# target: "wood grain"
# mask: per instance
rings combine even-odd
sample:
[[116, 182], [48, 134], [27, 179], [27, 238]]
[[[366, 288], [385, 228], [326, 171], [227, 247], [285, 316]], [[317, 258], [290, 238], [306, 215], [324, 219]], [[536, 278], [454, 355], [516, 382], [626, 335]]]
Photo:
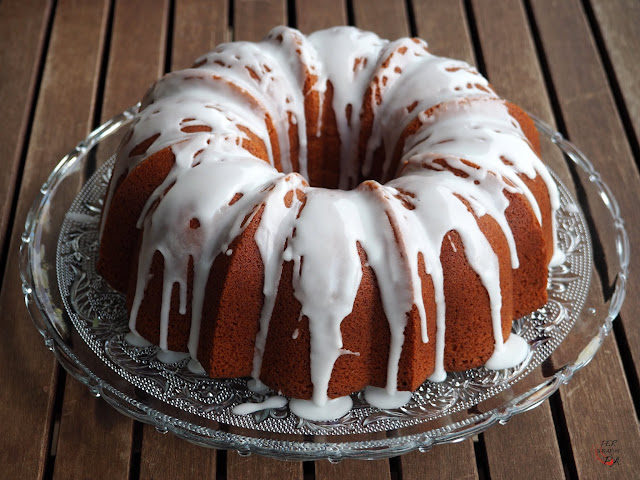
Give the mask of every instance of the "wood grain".
[[117, 478], [124, 478], [128, 476], [131, 457], [133, 422], [102, 400], [91, 395], [89, 389], [74, 378], [68, 375], [64, 386], [65, 392], [57, 444], [57, 450], [53, 479], [88, 478], [110, 480]]
[[264, 479], [300, 480], [304, 479], [302, 462], [287, 462], [264, 457], [260, 457], [255, 455], [243, 456], [234, 451], [227, 451], [227, 480]]
[[474, 0], [472, 4], [485, 65], [489, 79], [499, 95], [514, 102], [548, 122], [553, 122], [553, 116], [549, 98], [547, 94], [543, 76], [537, 56], [531, 30], [530, 30], [524, 9], [519, 0], [500, 0], [496, 1]]
[[[466, 16], [466, 11], [463, 0], [457, 0], [445, 2], [438, 0], [413, 0], [413, 6], [418, 37], [425, 39], [428, 43], [429, 49], [433, 54], [463, 60], [475, 66], [475, 59]], [[446, 24], [446, 28], [441, 27]]]
[[402, 37], [409, 36], [410, 32], [405, 2], [398, 0], [379, 0], [375, 1], [363, 0], [353, 0], [354, 22], [356, 26], [362, 29], [372, 31], [382, 38], [393, 40]]
[[[474, 17], [480, 41], [479, 45], [488, 77], [492, 85], [500, 96], [512, 101], [552, 126], [556, 126], [540, 63], [522, 4], [517, 0], [493, 2], [482, 0], [471, 2], [471, 13]], [[573, 182], [564, 158], [558, 149], [549, 142], [544, 142], [542, 146], [542, 157], [546, 163], [570, 189]]]
[[230, 34], [228, 27], [228, 0], [176, 0], [175, 5], [175, 15], [173, 27], [173, 35], [171, 65], [171, 70], [178, 70], [191, 66], [196, 59], [214, 48], [219, 44], [230, 40]]
[[140, 473], [139, 480], [171, 480], [185, 478], [216, 480], [216, 464], [218, 456], [217, 451], [192, 444], [171, 434], [161, 434], [153, 427], [145, 425], [143, 433], [143, 443], [141, 452]]
[[[511, 418], [507, 425], [497, 425], [485, 431], [483, 435], [491, 476], [495, 478], [501, 478], [536, 479], [540, 478], [559, 479], [565, 478], [563, 465], [549, 402], [545, 400], [543, 404], [528, 412], [519, 414]], [[544, 457], [544, 462], [539, 461]]]
[[[60, 1], [57, 6], [32, 128], [15, 218], [24, 219], [36, 193], [59, 159], [90, 131], [93, 116], [107, 12], [107, 2], [82, 2]], [[0, 462], [3, 474], [8, 478], [41, 478], [46, 464], [53, 402], [55, 394], [57, 369], [55, 360], [45, 348], [26, 311], [18, 278], [18, 255], [9, 255], [0, 301], [3, 334], [0, 339], [0, 417], [3, 433], [0, 437]], [[16, 253], [23, 227], [21, 219], [14, 226], [9, 250]]]
[[[582, 7], [574, 2], [545, 2], [540, 5], [534, 4], [534, 10], [543, 38], [543, 43], [567, 128], [572, 140], [585, 152], [602, 176], [604, 181], [612, 187], [620, 207], [627, 231], [632, 243], [640, 237], [640, 212], [637, 207], [640, 184], [637, 163], [639, 159], [634, 159], [621, 122], [603, 65], [593, 39]], [[637, 313], [640, 309], [640, 257], [632, 254], [629, 269], [627, 293], [620, 317], [629, 352], [635, 366], [636, 377], [640, 372], [640, 330], [636, 325]], [[560, 35], [552, 30], [559, 27], [561, 21], [566, 21], [574, 33], [570, 40], [561, 40]], [[558, 16], [552, 16], [543, 11], [544, 7], [557, 9]], [[640, 61], [640, 51], [636, 49], [636, 56]], [[603, 232], [608, 236], [612, 232]]]
[[444, 479], [459, 480], [474, 480], [479, 478], [476, 463], [474, 447], [471, 438], [461, 442], [433, 446], [431, 450], [425, 453], [415, 451], [400, 457], [402, 480]]
[[591, 5], [608, 55], [630, 119], [632, 124], [636, 142], [640, 141], [640, 97], [638, 93], [640, 89], [640, 28], [640, 2], [633, 0], [591, 0]]
[[105, 121], [140, 101], [148, 88], [163, 72], [167, 38], [167, 27], [169, 7], [169, 0], [139, 0], [135, 2], [119, 0], [115, 3], [104, 92], [102, 101], [101, 122]]
[[346, 6], [344, 0], [331, 0], [320, 2], [316, 0], [295, 0], [297, 23], [296, 27], [303, 32], [301, 33], [308, 34], [318, 30], [328, 28], [338, 25], [343, 25], [347, 24], [347, 19]]
[[241, 40], [246, 41], [259, 41], [266, 36], [273, 27], [287, 24], [287, 14], [286, 1], [282, 0], [236, 0], [234, 3], [234, 23], [233, 40], [237, 41]]
[[[632, 240], [640, 234], [638, 223], [637, 194], [640, 188], [640, 179], [615, 108], [614, 100], [582, 7], [577, 1], [541, 1], [532, 4], [533, 11], [567, 131], [570, 137], [587, 155], [615, 193]], [[578, 474], [583, 478], [599, 478], [614, 474], [619, 478], [631, 478], [638, 473], [633, 471], [638, 462], [640, 435], [636, 412], [629, 392], [616, 343], [613, 338], [608, 338], [590, 365], [578, 374], [568, 386], [561, 391], [564, 411], [571, 441]], [[626, 301], [619, 320], [623, 322], [624, 332], [637, 369], [640, 344], [640, 334], [634, 326], [638, 310], [638, 275], [631, 273]], [[622, 450], [620, 468], [613, 472], [594, 460], [593, 447], [608, 439], [617, 439]], [[640, 262], [632, 259], [631, 270], [638, 270]], [[573, 32], [570, 38], [561, 35], [564, 28]]]
[[389, 464], [389, 460], [379, 460], [369, 461], [353, 460], [347, 459], [335, 464], [333, 464], [326, 460], [315, 462], [315, 476], [316, 480], [328, 480], [332, 479], [351, 480], [367, 479], [374, 480], [390, 480], [391, 476]]
[[39, 71], [39, 65], [46, 39], [47, 25], [51, 12], [51, 2], [46, 0], [33, 0], [29, 1], [15, 0], [0, 3], [0, 63], [0, 104], [2, 108], [0, 119], [0, 161], [2, 165], [2, 175], [0, 175], [0, 252], [4, 252], [7, 230], [11, 227], [9, 223], [23, 147], [31, 113]]
[[[133, 420], [121, 414], [102, 401], [91, 396], [87, 388], [71, 377], [67, 377], [58, 442], [57, 453], [54, 473], [56, 478], [125, 478], [129, 472], [132, 452]], [[113, 15], [109, 52], [101, 114], [102, 122], [139, 101], [151, 82], [161, 74], [164, 61], [164, 46], [166, 42], [166, 16], [168, 12], [168, 2], [161, 3], [154, 1], [129, 2], [120, 0], [115, 5]], [[92, 459], [92, 461], [77, 461], [80, 459]]]

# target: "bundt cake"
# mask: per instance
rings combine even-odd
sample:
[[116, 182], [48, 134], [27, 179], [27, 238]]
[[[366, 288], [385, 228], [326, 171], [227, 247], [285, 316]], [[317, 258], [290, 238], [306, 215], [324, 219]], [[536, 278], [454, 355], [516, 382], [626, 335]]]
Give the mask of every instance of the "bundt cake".
[[434, 56], [421, 39], [405, 38], [391, 42], [352, 27], [337, 27], [305, 36], [295, 29], [277, 26], [261, 43], [237, 42], [224, 44], [197, 60], [192, 68], [167, 74], [149, 90], [126, 138], [119, 148], [104, 205], [98, 266], [100, 274], [127, 298], [131, 330], [166, 351], [188, 352], [211, 377], [252, 377], [302, 405], [323, 407], [368, 386], [371, 403], [389, 406], [425, 381], [446, 379], [446, 372], [478, 367], [503, 368], [523, 360], [527, 343], [510, 332], [513, 320], [545, 305], [548, 267], [555, 250], [554, 216], [559, 194], [541, 159], [538, 135], [532, 120], [518, 107], [498, 97], [486, 79], [465, 62]]

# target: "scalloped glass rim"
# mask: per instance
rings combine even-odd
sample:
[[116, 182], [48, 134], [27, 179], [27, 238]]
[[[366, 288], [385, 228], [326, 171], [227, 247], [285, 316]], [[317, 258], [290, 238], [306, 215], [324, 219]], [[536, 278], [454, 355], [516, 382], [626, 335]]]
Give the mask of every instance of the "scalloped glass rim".
[[[132, 120], [138, 109], [137, 105], [101, 125], [59, 162], [35, 198], [26, 220], [20, 251], [20, 271], [25, 302], [36, 327], [43, 337], [45, 344], [69, 373], [88, 387], [94, 395], [100, 396], [117, 410], [135, 419], [152, 425], [162, 432], [171, 432], [184, 439], [203, 446], [236, 450], [245, 455], [256, 453], [285, 460], [312, 460], [325, 458], [335, 462], [343, 458], [373, 459], [394, 456], [415, 450], [426, 451], [436, 444], [460, 441], [481, 432], [496, 423], [504, 424], [514, 415], [528, 410], [540, 404], [591, 360], [610, 331], [624, 299], [629, 263], [629, 241], [617, 202], [608, 187], [585, 155], [550, 126], [532, 115], [539, 132], [577, 166], [585, 188], [593, 191], [611, 217], [606, 219], [613, 227], [614, 234], [602, 241], [610, 242], [615, 255], [606, 258], [613, 280], [609, 299], [604, 301], [595, 326], [574, 357], [534, 387], [520, 393], [515, 387], [509, 400], [484, 412], [467, 411], [466, 417], [439, 428], [423, 431], [412, 430], [387, 432], [386, 438], [374, 438], [338, 441], [338, 437], [320, 436], [311, 440], [297, 436], [268, 438], [255, 438], [247, 431], [233, 432], [219, 425], [204, 425], [180, 417], [180, 413], [142, 400], [105, 380], [86, 357], [78, 356], [70, 339], [69, 324], [58, 308], [60, 304], [48, 288], [43, 238], [52, 229], [47, 219], [52, 207], [51, 201], [65, 179], [86, 167], [87, 158], [94, 147]], [[597, 225], [605, 221], [597, 217], [590, 220]]]

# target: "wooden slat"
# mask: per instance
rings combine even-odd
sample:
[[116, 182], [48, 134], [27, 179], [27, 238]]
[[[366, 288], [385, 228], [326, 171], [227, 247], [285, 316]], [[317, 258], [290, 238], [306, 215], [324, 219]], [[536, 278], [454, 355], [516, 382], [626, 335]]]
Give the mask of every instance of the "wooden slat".
[[171, 70], [177, 70], [189, 67], [200, 56], [211, 50], [217, 45], [229, 40], [229, 34], [227, 26], [228, 18], [228, 0], [178, 0], [175, 4], [175, 14], [173, 28], [173, 37], [171, 63]]
[[[515, 415], [506, 426], [499, 425], [489, 428], [483, 435], [491, 476], [497, 478], [536, 479], [540, 478], [559, 479], [565, 478], [562, 459], [560, 455], [560, 448], [556, 436], [555, 428], [548, 400], [541, 405], [528, 412]], [[542, 463], [541, 458], [546, 459]]]
[[408, 36], [410, 32], [405, 4], [405, 1], [395, 0], [391, 0], [387, 1], [383, 0], [372, 1], [366, 0], [353, 0], [354, 22], [357, 27], [375, 32], [382, 38], [386, 38], [390, 40], [394, 40], [398, 38]]
[[140, 101], [149, 86], [163, 73], [167, 36], [167, 19], [169, 7], [169, 0], [138, 0], [134, 2], [123, 0], [117, 0], [114, 10], [113, 22], [101, 116], [102, 123]]
[[415, 451], [400, 457], [402, 480], [448, 479], [455, 480], [461, 479], [473, 480], [478, 478], [473, 442], [470, 438], [462, 442], [450, 444], [437, 445], [427, 452], [423, 453]]
[[542, 73], [536, 54], [534, 42], [527, 21], [523, 6], [519, 0], [500, 0], [495, 2], [484, 0], [474, 0], [472, 3], [485, 66], [489, 79], [499, 95], [517, 104], [548, 122], [553, 122], [553, 116]]
[[[635, 142], [640, 141], [640, 54], [640, 2], [616, 0], [604, 2], [598, 0], [591, 2], [614, 70], [635, 135]], [[632, 244], [640, 233], [637, 203], [639, 187], [637, 169], [633, 165], [633, 156], [623, 139], [624, 135], [619, 120], [607, 131], [603, 131], [599, 136], [617, 135], [609, 138], [615, 142], [596, 144], [599, 137], [590, 138], [594, 151], [599, 155], [609, 147], [613, 149], [609, 155], [616, 159], [616, 171], [611, 173], [612, 183], [622, 191], [614, 190], [623, 207], [622, 213]], [[627, 296], [621, 314], [632, 358], [636, 368], [636, 375], [640, 375], [640, 330], [635, 325], [637, 314], [640, 309], [640, 276], [638, 256], [635, 249], [632, 253]], [[601, 88], [608, 83], [598, 61], [598, 65], [580, 65], [581, 68], [597, 69], [599, 73], [593, 83], [593, 87]], [[616, 115], [610, 96], [604, 100], [607, 115]], [[627, 176], [623, 185], [615, 185], [619, 174]], [[636, 166], [640, 163], [640, 158], [635, 157]], [[591, 43], [589, 51], [593, 51], [595, 47]], [[567, 88], [564, 84], [557, 88]], [[577, 123], [573, 128], [581, 128]], [[572, 130], [572, 135], [578, 134]]]
[[345, 25], [347, 22], [346, 6], [344, 0], [331, 0], [320, 2], [316, 0], [296, 0], [295, 4], [296, 8], [297, 25], [296, 26], [302, 33], [307, 34], [317, 30], [328, 28], [338, 25]]
[[466, 12], [463, 0], [443, 2], [439, 0], [413, 0], [413, 6], [418, 36], [428, 42], [429, 50], [434, 54], [463, 60], [475, 66], [475, 61], [468, 24], [466, 18]]
[[640, 97], [638, 93], [640, 89], [640, 28], [640, 2], [633, 0], [591, 0], [591, 4], [609, 57], [629, 116], [634, 130], [636, 141], [640, 141]]
[[4, 252], [7, 230], [12, 226], [8, 224], [14, 196], [15, 185], [34, 96], [39, 64], [45, 40], [47, 23], [51, 12], [51, 2], [46, 0], [36, 0], [28, 1], [14, 0], [0, 3], [0, 66], [0, 105], [2, 105], [2, 116], [0, 116], [0, 159], [2, 159], [2, 175], [0, 175], [0, 252]]
[[236, 0], [234, 3], [234, 23], [233, 40], [258, 41], [265, 37], [274, 26], [287, 24], [287, 13], [286, 2], [282, 0]]
[[64, 400], [57, 444], [57, 454], [55, 460], [54, 479], [86, 478], [107, 480], [127, 477], [130, 465], [133, 421], [124, 416], [102, 400], [93, 397], [87, 387], [68, 375], [65, 387]]
[[[36, 193], [59, 159], [89, 132], [93, 115], [99, 68], [108, 2], [80, 2], [60, 1], [58, 3], [31, 134], [15, 218], [24, 219]], [[25, 309], [18, 277], [18, 255], [10, 255], [7, 262], [0, 304], [2, 312], [3, 334], [0, 339], [0, 421], [4, 433], [0, 437], [0, 462], [3, 474], [8, 478], [40, 478], [44, 470], [53, 401], [55, 393], [56, 362], [44, 346]], [[23, 226], [20, 221], [15, 224], [11, 238], [10, 252], [17, 252]]]
[[[550, 2], [540, 1], [532, 4], [535, 19], [566, 128], [570, 137], [587, 155], [616, 195], [632, 241], [640, 234], [640, 229], [637, 205], [637, 193], [640, 189], [640, 179], [629, 148], [599, 56], [582, 7], [577, 1]], [[637, 475], [640, 435], [637, 418], [625, 378], [618, 350], [613, 339], [609, 338], [592, 363], [586, 368], [562, 391], [563, 406], [578, 473], [583, 478], [595, 478], [614, 473], [606, 467], [595, 463], [593, 450], [602, 440], [618, 439], [621, 461], [615, 471], [616, 478], [632, 478]], [[640, 336], [635, 325], [639, 304], [638, 273], [640, 262], [632, 257], [631, 272], [626, 301], [621, 316], [629, 347], [637, 365], [640, 343]], [[561, 32], [567, 29], [573, 33], [569, 38]], [[611, 232], [599, 232], [610, 236]]]
[[[499, 94], [548, 121], [553, 121], [550, 105], [531, 32], [528, 26], [526, 14], [519, 0], [505, 0], [490, 2], [481, 0], [472, 2], [485, 66], [489, 79]], [[564, 478], [564, 473], [549, 403], [545, 402], [533, 411], [516, 417], [506, 427], [489, 429], [484, 435], [490, 473], [498, 478], [538, 478], [545, 476], [552, 478]], [[555, 155], [554, 169], [566, 182], [570, 178], [561, 156]], [[545, 456], [545, 463], [540, 462], [536, 455], [530, 454], [533, 447]], [[551, 164], [552, 157], [547, 155], [544, 160]]]
[[265, 457], [255, 456], [257, 455], [243, 456], [234, 451], [227, 451], [227, 480], [262, 479], [303, 480], [303, 466], [301, 462], [287, 462]]
[[[133, 421], [105, 404], [103, 400], [92, 397], [87, 389], [71, 377], [67, 377], [58, 442], [55, 470], [55, 478], [124, 478], [128, 475], [131, 458], [133, 433]], [[161, 3], [154, 0], [130, 2], [120, 0], [115, 4], [111, 40], [109, 45], [108, 66], [100, 121], [104, 121], [134, 104], [140, 99], [151, 82], [161, 74], [164, 61], [164, 51], [168, 2]], [[96, 458], [90, 462], [79, 462], [78, 458]]]
[[[560, 390], [564, 414], [571, 443], [572, 452], [579, 479], [616, 478], [637, 478], [640, 461], [640, 452], [637, 447], [640, 443], [636, 412], [629, 398], [629, 392], [624, 381], [617, 347], [614, 338], [609, 336], [594, 359], [584, 370], [575, 375], [569, 384]], [[596, 461], [594, 450], [600, 447], [602, 442], [608, 440], [616, 440], [620, 462], [614, 467], [608, 467]], [[619, 380], [607, 381], [606, 376], [617, 376]]]
[[334, 479], [349, 480], [358, 480], [362, 479], [379, 480], [390, 480], [391, 476], [389, 464], [389, 460], [383, 460], [366, 461], [356, 460], [343, 460], [337, 464], [333, 464], [326, 460], [315, 462], [315, 476], [316, 480], [330, 480]]
[[154, 428], [147, 425], [144, 430], [143, 437], [143, 446], [141, 454], [140, 475], [139, 480], [152, 480], [197, 479], [216, 480], [216, 466], [217, 454], [216, 450], [209, 449], [191, 444], [171, 434], [160, 434]]

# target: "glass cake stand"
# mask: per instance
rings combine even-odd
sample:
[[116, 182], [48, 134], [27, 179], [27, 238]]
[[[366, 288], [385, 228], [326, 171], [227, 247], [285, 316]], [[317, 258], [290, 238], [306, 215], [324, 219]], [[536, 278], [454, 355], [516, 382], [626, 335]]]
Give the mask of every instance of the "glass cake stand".
[[[20, 251], [22, 288], [30, 314], [45, 343], [66, 370], [120, 412], [199, 445], [236, 450], [242, 454], [256, 453], [281, 459], [298, 460], [358, 458], [370, 459], [394, 456], [418, 449], [425, 452], [437, 444], [459, 441], [482, 432], [495, 423], [506, 423], [513, 415], [538, 406], [591, 360], [611, 329], [623, 301], [629, 261], [629, 242], [616, 200], [588, 159], [574, 146], [544, 122], [534, 118], [541, 135], [543, 155], [560, 189], [562, 206], [557, 215], [559, 243], [567, 258], [563, 264], [549, 270], [549, 303], [535, 313], [514, 322], [513, 330], [529, 342], [532, 351], [523, 363], [508, 370], [490, 371], [483, 368], [450, 374], [444, 383], [425, 382], [404, 407], [383, 411], [367, 405], [361, 392], [353, 394], [354, 409], [335, 421], [315, 422], [298, 418], [286, 407], [264, 409], [248, 415], [235, 415], [231, 408], [241, 403], [262, 401], [274, 393], [256, 393], [247, 389], [247, 379], [212, 379], [189, 372], [185, 360], [165, 364], [157, 359], [157, 347], [137, 347], [126, 342], [127, 322], [123, 297], [109, 287], [95, 271], [100, 214], [116, 148], [138, 109], [136, 105], [95, 130], [59, 163], [40, 190], [27, 217]], [[564, 185], [578, 185], [572, 192]]]

